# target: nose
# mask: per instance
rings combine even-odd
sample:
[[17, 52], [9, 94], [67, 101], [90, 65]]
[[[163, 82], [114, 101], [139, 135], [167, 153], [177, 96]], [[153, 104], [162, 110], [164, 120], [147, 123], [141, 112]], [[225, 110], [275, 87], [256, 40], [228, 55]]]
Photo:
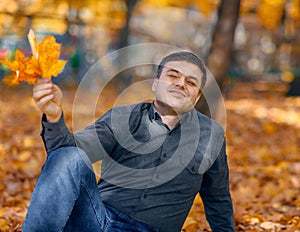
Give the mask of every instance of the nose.
[[175, 84], [177, 87], [184, 88], [185, 86], [185, 78], [182, 74], [181, 76], [177, 78]]

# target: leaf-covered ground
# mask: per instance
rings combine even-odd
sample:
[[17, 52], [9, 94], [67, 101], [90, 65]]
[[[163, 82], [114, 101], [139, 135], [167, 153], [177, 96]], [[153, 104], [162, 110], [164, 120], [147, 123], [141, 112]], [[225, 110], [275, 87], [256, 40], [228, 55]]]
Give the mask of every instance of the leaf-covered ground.
[[[267, 85], [259, 83], [235, 83], [225, 98], [227, 113], [227, 126], [226, 133], [232, 195], [234, 206], [236, 231], [300, 231], [300, 97], [285, 97], [283, 86], [273, 85]], [[40, 115], [31, 98], [31, 87], [26, 85], [14, 88], [0, 87], [0, 231], [21, 231], [21, 226], [24, 219], [33, 187], [45, 159], [45, 153], [40, 136]], [[205, 220], [201, 200], [197, 198], [185, 225], [185, 232], [210, 231]], [[100, 115], [113, 106], [116, 93], [113, 88], [108, 88], [101, 96], [99, 100], [96, 114]], [[75, 92], [66, 86], [64, 90], [65, 98], [64, 108], [68, 126], [72, 129], [72, 108]], [[87, 115], [87, 105], [83, 104], [78, 106], [78, 112], [82, 112], [82, 123], [87, 124], [91, 122]], [[134, 95], [129, 96], [130, 101], [134, 101]]]

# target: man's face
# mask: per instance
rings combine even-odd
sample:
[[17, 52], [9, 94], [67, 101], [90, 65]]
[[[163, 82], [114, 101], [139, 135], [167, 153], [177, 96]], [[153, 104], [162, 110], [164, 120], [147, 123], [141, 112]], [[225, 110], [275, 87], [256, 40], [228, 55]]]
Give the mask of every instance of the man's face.
[[200, 91], [201, 82], [202, 78], [202, 73], [200, 69], [196, 64], [190, 63], [186, 61], [171, 61], [166, 63], [163, 69], [160, 77], [156, 77], [153, 82], [152, 89], [155, 93], [156, 101], [162, 102], [166, 104], [175, 110], [177, 114], [181, 114], [190, 111], [195, 105], [201, 96]]

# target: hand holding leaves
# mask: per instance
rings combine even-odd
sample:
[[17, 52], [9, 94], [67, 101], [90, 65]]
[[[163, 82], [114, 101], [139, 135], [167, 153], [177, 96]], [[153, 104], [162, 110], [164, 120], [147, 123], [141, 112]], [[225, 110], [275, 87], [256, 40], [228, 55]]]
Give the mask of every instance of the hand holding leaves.
[[30, 30], [28, 37], [32, 52], [28, 59], [19, 49], [16, 49], [15, 57], [13, 61], [4, 60], [0, 60], [0, 64], [1, 63], [9, 68], [13, 73], [6, 76], [3, 80], [4, 83], [10, 86], [17, 85], [23, 81], [32, 84], [36, 83], [38, 77], [47, 78], [51, 78], [52, 76], [56, 76], [61, 72], [67, 61], [63, 60], [59, 60], [61, 44], [56, 43], [54, 36], [46, 36], [39, 45], [36, 39], [34, 32]]
[[47, 119], [47, 121], [52, 122], [58, 121], [61, 116], [62, 112], [63, 93], [62, 92], [58, 86], [53, 84], [50, 79], [44, 78], [39, 78], [41, 79], [37, 79], [37, 81], [33, 86], [33, 98], [37, 106], [40, 110], [40, 111], [46, 115]]

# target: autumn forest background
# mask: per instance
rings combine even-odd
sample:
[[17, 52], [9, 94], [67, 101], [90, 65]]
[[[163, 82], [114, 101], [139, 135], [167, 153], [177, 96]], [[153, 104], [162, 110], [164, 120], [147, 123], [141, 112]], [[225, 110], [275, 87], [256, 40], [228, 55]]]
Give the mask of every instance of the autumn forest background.
[[[234, 206], [236, 231], [279, 231], [296, 232], [300, 230], [300, 0], [166, 0], [88, 0], [84, 1], [68, 0], [0, 0], [0, 59], [13, 59], [16, 47], [26, 54], [30, 54], [30, 46], [27, 39], [27, 34], [30, 28], [34, 29], [38, 39], [52, 34], [61, 45], [61, 58], [68, 61], [62, 73], [52, 80], [62, 87], [65, 96], [64, 109], [67, 125], [73, 130], [74, 115], [73, 108], [78, 88], [84, 76], [99, 59], [126, 46], [144, 43], [166, 44], [193, 51], [202, 58], [213, 75], [221, 91], [226, 111], [225, 120], [231, 190]], [[21, 231], [23, 222], [34, 185], [46, 156], [40, 136], [40, 115], [31, 97], [32, 88], [27, 82], [14, 87], [9, 87], [1, 83], [0, 88], [0, 231]], [[135, 83], [143, 83], [153, 77], [153, 69], [147, 66], [119, 73], [106, 85], [99, 97], [95, 114], [99, 116], [116, 104], [132, 103], [151, 92], [149, 86], [144, 84], [132, 89]], [[187, 232], [210, 231], [200, 198], [197, 198], [182, 230]], [[82, 90], [86, 93], [84, 101], [77, 102], [77, 115], [82, 125], [89, 125], [90, 120], [87, 102], [95, 95], [95, 85], [85, 85]], [[218, 107], [209, 110], [204, 97], [196, 107], [201, 112], [218, 119], [220, 113]], [[3, 64], [0, 70], [0, 81], [10, 72]], [[105, 62], [106, 67], [115, 71], [120, 64]], [[105, 79], [104, 73], [98, 73], [100, 78]], [[95, 164], [93, 168], [98, 169], [99, 165]]]

